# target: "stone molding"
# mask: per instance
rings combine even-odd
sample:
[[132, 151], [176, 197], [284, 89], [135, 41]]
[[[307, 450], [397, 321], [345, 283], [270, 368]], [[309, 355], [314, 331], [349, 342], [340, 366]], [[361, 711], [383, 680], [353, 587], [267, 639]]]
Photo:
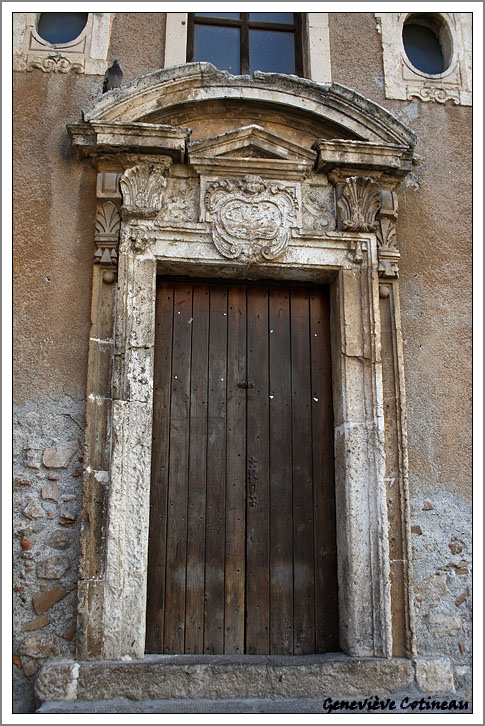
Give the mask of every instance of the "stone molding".
[[323, 121], [327, 120], [342, 127], [365, 141], [387, 144], [395, 144], [412, 148], [416, 143], [416, 135], [387, 110], [353, 90], [337, 83], [323, 84], [292, 76], [259, 72], [255, 72], [252, 76], [234, 76], [205, 62], [195, 62], [164, 69], [138, 78], [125, 87], [117, 89], [94, 100], [84, 111], [84, 120], [91, 122], [124, 122], [129, 123], [141, 121], [161, 108], [167, 109], [182, 103], [230, 98], [244, 101], [263, 101], [285, 106], [290, 110], [313, 115]]
[[254, 123], [216, 136], [189, 143], [187, 153], [188, 159], [199, 175], [244, 176], [250, 173], [271, 179], [301, 181], [313, 168], [315, 161], [314, 152], [277, 134], [270, 132]]
[[93, 75], [103, 75], [108, 65], [107, 58], [112, 22], [115, 13], [90, 12], [85, 27], [78, 37], [68, 43], [56, 44], [51, 44], [40, 36], [37, 31], [38, 20], [41, 13], [36, 12], [24, 13], [13, 12], [13, 71], [30, 71], [38, 69], [45, 73], [67, 73], [72, 72]]
[[413, 145], [371, 143], [352, 140], [335, 140], [317, 139], [312, 148], [317, 152], [316, 171], [326, 174], [343, 166], [356, 170], [361, 169], [385, 172], [392, 177], [400, 178], [412, 170], [413, 158]]
[[265, 182], [257, 175], [247, 175], [241, 180], [224, 179], [216, 181], [208, 186], [205, 196], [205, 214], [207, 221], [211, 221], [212, 239], [217, 249], [225, 258], [253, 261], [274, 260], [285, 251], [288, 244], [290, 228], [297, 225], [298, 220], [299, 202], [294, 188], [277, 182]]
[[82, 156], [98, 159], [100, 155], [128, 151], [140, 154], [162, 154], [170, 157], [176, 162], [183, 163], [186, 149], [186, 142], [190, 135], [190, 129], [160, 124], [132, 123], [103, 123], [91, 122], [87, 123], [68, 124], [67, 128], [72, 145], [78, 152]]
[[94, 263], [100, 265], [103, 269], [103, 280], [107, 283], [111, 283], [115, 281], [115, 273], [117, 266], [117, 261], [118, 255], [117, 251], [121, 221], [119, 208], [112, 201], [106, 201], [97, 207], [95, 232], [95, 239], [96, 251], [94, 257]]
[[399, 276], [399, 268], [398, 266], [400, 254], [396, 246], [397, 242], [396, 231], [396, 221], [398, 214], [398, 199], [396, 193], [391, 191], [381, 191], [380, 196], [380, 206], [377, 215], [377, 224], [376, 231], [378, 246], [379, 263], [378, 268], [379, 277], [386, 279], [393, 279]]
[[409, 60], [405, 51], [402, 38], [404, 22], [412, 13], [390, 13], [375, 13], [377, 28], [382, 40], [385, 88], [386, 98], [401, 100], [444, 103], [450, 101], [455, 105], [463, 105], [468, 106], [472, 104], [472, 13], [432, 13], [439, 16], [446, 27], [450, 45], [448, 67], [443, 73], [435, 75], [424, 73], [413, 66]]

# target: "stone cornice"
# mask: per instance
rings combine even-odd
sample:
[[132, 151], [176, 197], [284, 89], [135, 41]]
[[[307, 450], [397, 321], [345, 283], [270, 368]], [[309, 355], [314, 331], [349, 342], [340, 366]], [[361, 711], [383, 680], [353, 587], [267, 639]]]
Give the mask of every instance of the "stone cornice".
[[415, 134], [384, 108], [354, 91], [339, 84], [322, 84], [293, 76], [280, 74], [256, 72], [251, 76], [234, 76], [225, 71], [218, 70], [212, 64], [197, 62], [171, 67], [140, 77], [124, 88], [114, 90], [95, 100], [84, 112], [84, 120], [89, 121], [139, 121], [160, 110], [181, 104], [232, 98], [244, 101], [262, 101], [288, 107], [340, 126], [349, 134], [368, 141], [403, 145], [412, 148], [417, 143]]
[[[332, 140], [318, 139], [312, 147], [317, 153], [316, 171], [327, 174], [332, 171], [343, 167], [357, 174], [356, 170], [370, 170], [386, 172], [392, 176], [402, 177], [411, 170], [413, 161], [413, 152], [410, 147], [394, 144], [386, 144], [348, 140]], [[347, 171], [344, 176], [348, 176]]]
[[169, 156], [176, 162], [183, 163], [185, 156], [186, 143], [192, 130], [186, 128], [160, 124], [113, 122], [94, 122], [71, 124], [67, 128], [72, 144], [82, 155], [90, 157], [97, 156], [111, 152], [136, 151], [142, 154], [152, 154], [157, 153]]

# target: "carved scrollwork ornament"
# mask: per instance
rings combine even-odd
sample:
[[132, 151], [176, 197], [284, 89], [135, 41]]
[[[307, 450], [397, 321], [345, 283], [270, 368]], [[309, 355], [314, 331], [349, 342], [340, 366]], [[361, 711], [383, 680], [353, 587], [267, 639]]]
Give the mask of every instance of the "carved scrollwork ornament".
[[51, 73], [49, 72], [66, 74], [71, 71], [78, 74], [83, 73], [84, 69], [82, 64], [78, 63], [73, 63], [67, 58], [59, 54], [55, 54], [46, 57], [40, 61], [32, 61], [27, 64], [26, 70], [30, 72], [35, 68], [40, 70], [45, 73]]
[[436, 102], [444, 105], [447, 101], [452, 101], [454, 105], [458, 105], [460, 102], [460, 94], [458, 88], [441, 88], [424, 87], [420, 88], [408, 88], [407, 95], [408, 100], [412, 100], [416, 98], [424, 102]]
[[380, 193], [378, 184], [368, 177], [349, 177], [338, 191], [337, 206], [340, 230], [351, 232], [370, 232], [375, 230], [377, 226], [376, 216], [381, 202]]
[[208, 186], [205, 196], [205, 203], [208, 220], [211, 224], [213, 242], [220, 254], [227, 258], [245, 261], [271, 261], [280, 256], [285, 250], [288, 244], [291, 227], [297, 226], [298, 200], [294, 187], [272, 181], [266, 181], [255, 175], [248, 175], [241, 179], [225, 179], [214, 182]]
[[321, 189], [308, 189], [303, 198], [303, 209], [312, 217], [312, 227], [318, 231], [329, 225], [329, 220], [322, 214], [325, 209], [323, 195]]

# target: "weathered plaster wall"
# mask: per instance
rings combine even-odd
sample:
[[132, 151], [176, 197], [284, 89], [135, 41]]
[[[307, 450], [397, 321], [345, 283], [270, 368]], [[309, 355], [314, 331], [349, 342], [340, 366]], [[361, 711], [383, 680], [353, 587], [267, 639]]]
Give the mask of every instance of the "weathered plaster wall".
[[[33, 675], [46, 656], [73, 654], [77, 571], [84, 418], [84, 404], [91, 283], [95, 172], [87, 162], [78, 163], [72, 154], [65, 128], [66, 119], [80, 116], [82, 106], [99, 91], [99, 80], [90, 76], [52, 75], [36, 70], [31, 73], [14, 73], [14, 372], [13, 470], [14, 484], [13, 552], [14, 564], [14, 682], [15, 708], [22, 712], [30, 710]], [[46, 449], [66, 445], [61, 468], [46, 467], [42, 459]], [[46, 610], [34, 604], [39, 598], [45, 599]]]
[[[102, 77], [34, 71], [14, 74], [14, 374], [14, 517], [13, 521], [14, 593], [14, 679], [15, 711], [26, 712], [31, 708], [32, 684], [39, 665], [52, 655], [74, 656], [77, 574], [87, 354], [90, 319], [96, 172], [87, 161], [78, 161], [73, 154], [65, 123], [82, 120], [82, 109], [101, 92]], [[115, 16], [108, 59], [119, 57], [126, 72], [126, 81], [160, 67], [163, 56], [164, 14], [127, 13]], [[59, 462], [66, 466], [52, 468], [43, 452], [61, 446], [70, 457]], [[44, 601], [35, 608], [40, 596]]]
[[381, 41], [373, 13], [331, 13], [329, 18], [333, 80], [353, 88], [384, 106], [418, 135], [416, 152], [424, 158], [398, 189], [399, 198], [398, 237], [401, 253], [400, 280], [406, 390], [415, 600], [418, 650], [421, 655], [448, 655], [455, 664], [456, 686], [470, 690], [471, 612], [471, 281], [472, 266], [471, 215], [472, 184], [471, 165], [471, 108], [447, 104], [401, 101], [385, 99]]
[[[64, 637], [75, 622], [75, 597], [84, 405], [95, 213], [95, 172], [86, 161], [75, 160], [64, 125], [81, 119], [81, 110], [101, 92], [102, 77], [42, 72], [14, 73], [14, 294], [15, 316], [14, 345], [14, 562], [14, 641], [17, 711], [29, 710], [31, 682], [38, 662], [54, 654], [73, 655], [73, 640]], [[400, 188], [399, 244], [402, 254], [400, 269], [406, 381], [418, 647], [420, 654], [451, 656], [455, 664], [456, 686], [469, 690], [471, 525], [470, 512], [471, 264], [471, 109], [446, 104], [385, 100], [381, 43], [373, 13], [330, 13], [332, 78], [387, 107], [419, 136], [417, 151], [425, 158]], [[108, 59], [119, 58], [127, 81], [161, 67], [163, 56], [164, 13], [119, 13], [114, 18]], [[39, 615], [34, 609], [33, 597], [57, 588], [68, 593]], [[46, 450], [64, 445], [72, 454], [63, 467], [54, 469]], [[45, 614], [36, 631], [21, 631], [22, 627]]]

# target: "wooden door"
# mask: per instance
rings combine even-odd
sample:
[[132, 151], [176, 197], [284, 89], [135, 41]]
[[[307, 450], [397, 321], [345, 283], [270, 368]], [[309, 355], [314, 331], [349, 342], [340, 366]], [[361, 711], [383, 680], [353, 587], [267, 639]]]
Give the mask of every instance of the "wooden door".
[[157, 285], [153, 447], [148, 571], [147, 646], [148, 653], [192, 653], [307, 654], [338, 650], [338, 626], [331, 378], [328, 289], [322, 286], [267, 283], [238, 283], [159, 280]]

